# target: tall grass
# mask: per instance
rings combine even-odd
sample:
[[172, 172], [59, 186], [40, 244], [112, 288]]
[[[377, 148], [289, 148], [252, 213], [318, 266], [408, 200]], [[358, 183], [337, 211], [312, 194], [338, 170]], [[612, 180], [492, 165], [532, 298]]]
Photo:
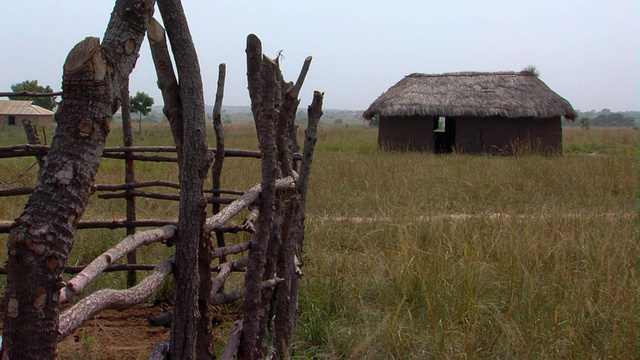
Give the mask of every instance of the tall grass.
[[597, 141], [603, 151], [589, 154], [566, 151], [563, 157], [546, 157], [524, 154], [514, 157], [500, 157], [382, 152], [376, 150], [374, 129], [327, 129], [319, 144], [311, 186], [305, 262], [306, 266], [298, 339], [298, 358], [405, 359], [444, 358], [635, 358], [638, 353], [637, 279], [638, 259], [638, 174], [637, 133], [631, 130], [592, 130], [565, 134], [566, 149]]
[[[555, 359], [638, 358], [638, 133], [630, 129], [564, 130], [565, 156], [545, 157], [524, 153], [509, 158], [475, 155], [384, 152], [377, 149], [375, 128], [353, 127], [321, 127], [311, 178], [300, 307], [295, 354], [300, 359], [550, 358]], [[70, 262], [84, 263], [123, 237], [123, 232], [79, 231]], [[259, 181], [258, 161], [227, 158], [223, 184], [225, 188], [246, 189]], [[231, 125], [225, 128], [228, 148], [258, 148], [252, 125]], [[138, 199], [138, 218], [177, 218], [177, 204]], [[136, 164], [138, 180], [177, 179], [176, 164]], [[122, 218], [124, 211], [123, 201], [92, 201], [86, 219]], [[172, 143], [167, 125], [145, 126], [136, 144], [168, 145]], [[121, 183], [124, 171], [119, 161], [103, 162], [97, 183]], [[2, 180], [14, 178], [34, 161], [23, 159], [10, 164], [0, 160]], [[0, 214], [8, 221], [19, 214], [26, 197], [4, 202]], [[156, 262], [170, 251], [160, 246], [141, 251], [143, 262]], [[12, 144], [22, 135], [15, 129], [1, 128], [0, 145]], [[95, 286], [124, 286], [124, 275], [109, 275]], [[117, 125], [109, 139], [110, 146], [122, 144]], [[36, 178], [28, 174], [19, 181], [29, 184]]]

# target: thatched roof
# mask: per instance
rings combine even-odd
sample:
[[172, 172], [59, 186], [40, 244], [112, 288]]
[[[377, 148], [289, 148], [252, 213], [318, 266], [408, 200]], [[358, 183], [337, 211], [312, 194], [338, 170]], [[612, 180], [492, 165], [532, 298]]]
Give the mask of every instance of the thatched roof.
[[479, 117], [500, 116], [508, 118], [548, 118], [558, 116], [564, 116], [572, 120], [576, 118], [577, 114], [568, 101], [554, 92], [532, 71], [519, 72], [468, 72], [437, 74], [425, 74], [415, 73], [407, 76], [376, 99], [362, 115], [368, 120], [377, 115], [384, 117], [409, 116], [462, 116]]
[[31, 100], [0, 100], [0, 115], [33, 115], [37, 116], [48, 115], [54, 115], [54, 113], [49, 110], [36, 105], [33, 105]]

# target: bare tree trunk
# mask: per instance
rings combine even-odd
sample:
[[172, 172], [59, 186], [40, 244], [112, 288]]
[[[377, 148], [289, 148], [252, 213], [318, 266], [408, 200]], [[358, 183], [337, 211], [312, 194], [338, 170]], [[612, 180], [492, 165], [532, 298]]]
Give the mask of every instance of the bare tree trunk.
[[[175, 61], [179, 80], [180, 98], [182, 106], [182, 139], [181, 156], [179, 163], [181, 193], [176, 250], [174, 316], [172, 322], [170, 346], [171, 359], [195, 359], [196, 353], [197, 325], [201, 318], [198, 305], [200, 278], [198, 267], [198, 254], [202, 241], [209, 241], [208, 237], [204, 236], [205, 211], [206, 201], [203, 192], [203, 184], [211, 162], [206, 137], [206, 119], [202, 80], [195, 48], [189, 30], [185, 14], [179, 0], [159, 0], [158, 4], [168, 35]], [[202, 344], [206, 348], [210, 348], [206, 344]]]
[[72, 49], [64, 64], [63, 87], [63, 99], [56, 116], [58, 126], [43, 170], [34, 191], [21, 215], [16, 220], [8, 241], [7, 284], [5, 288], [2, 359], [53, 359], [57, 357], [59, 306], [59, 291], [64, 285], [61, 274], [73, 244], [76, 227], [85, 210], [106, 138], [110, 128], [111, 117], [118, 107], [122, 79], [130, 73], [135, 63], [142, 40], [153, 11], [154, 0], [123, 0], [117, 1], [102, 43], [95, 37], [86, 38]]

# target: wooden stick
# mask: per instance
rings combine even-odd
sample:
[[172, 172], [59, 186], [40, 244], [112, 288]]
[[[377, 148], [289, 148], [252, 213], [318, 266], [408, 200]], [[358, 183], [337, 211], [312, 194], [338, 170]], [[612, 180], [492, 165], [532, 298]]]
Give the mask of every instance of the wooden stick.
[[160, 220], [138, 220], [130, 222], [123, 220], [115, 220], [111, 221], [80, 222], [77, 229], [87, 229], [104, 228], [111, 229], [126, 228], [127, 226], [146, 227], [161, 227], [167, 225], [176, 225], [176, 221]]
[[255, 224], [257, 220], [259, 215], [259, 211], [258, 206], [254, 205], [253, 205], [249, 207], [250, 211], [246, 218], [243, 226], [246, 227], [249, 232], [253, 234], [256, 230], [255, 228]]
[[242, 320], [237, 320], [233, 325], [232, 330], [230, 335], [226, 346], [220, 358], [222, 360], [235, 360], [237, 356], [238, 348], [239, 347], [242, 335], [243, 324]]
[[91, 262], [87, 267], [71, 280], [60, 290], [59, 297], [59, 302], [63, 303], [67, 301], [77, 294], [83, 291], [86, 286], [109, 266], [137, 248], [141, 246], [169, 239], [175, 235], [176, 228], [170, 225], [159, 229], [152, 230], [141, 232], [128, 236], [114, 247], [108, 250]]
[[176, 146], [133, 146], [129, 147], [125, 146], [123, 147], [108, 147], [104, 149], [103, 153], [123, 153], [146, 152], [150, 152], [161, 153], [159, 152], [176, 153]]
[[223, 226], [216, 229], [216, 232], [230, 233], [233, 234], [244, 232], [253, 233], [254, 231], [246, 226], [247, 225], [231, 225], [229, 226]]
[[214, 279], [212, 283], [211, 292], [210, 296], [212, 298], [219, 292], [230, 273], [235, 270], [246, 268], [248, 261], [248, 256], [240, 259], [224, 263], [217, 267], [219, 270], [218, 276]]
[[[110, 266], [103, 270], [103, 272], [113, 272], [133, 270], [140, 271], [151, 271], [158, 265], [144, 264], [122, 264], [120, 265], [116, 265]], [[65, 266], [62, 272], [69, 274], [77, 274], [84, 270], [87, 266]], [[244, 267], [246, 267], [246, 263], [240, 261], [236, 266], [232, 268], [232, 271], [244, 271]], [[220, 266], [211, 267], [211, 272], [217, 273], [221, 271]], [[0, 274], [6, 274], [6, 270], [4, 267], [0, 267]], [[235, 261], [245, 260], [247, 258], [243, 258]]]
[[[202, 346], [202, 343], [211, 343], [210, 338], [212, 334], [211, 319], [209, 304], [211, 290], [213, 285], [209, 269], [212, 259], [211, 251], [212, 247], [211, 240], [203, 238], [200, 244], [198, 256], [200, 279], [199, 297], [198, 301], [201, 314], [201, 320], [198, 326], [198, 341]], [[214, 157], [214, 162], [211, 170], [212, 182], [212, 198], [216, 199], [220, 198], [221, 176], [223, 168], [224, 156], [224, 133], [221, 118], [221, 112], [224, 93], [224, 88], [226, 73], [226, 64], [220, 64], [218, 77], [217, 88], [213, 112], [213, 124], [216, 140], [216, 151]], [[225, 236], [223, 231], [217, 230], [215, 235], [218, 248], [225, 247]], [[200, 357], [206, 357], [215, 358], [214, 354], [205, 351], [199, 346]], [[214, 202], [212, 205], [212, 214], [217, 214], [221, 208], [220, 203]], [[226, 262], [226, 256], [221, 256], [219, 262]]]
[[[174, 194], [167, 194], [151, 192], [132, 190], [127, 193], [103, 194], [99, 194], [97, 198], [106, 199], [111, 199], [126, 198], [129, 196], [148, 198], [161, 200], [180, 201], [180, 195]], [[207, 203], [229, 204], [236, 200], [235, 198], [207, 197], [206, 199]]]
[[169, 341], [163, 340], [164, 341], [159, 341], [154, 348], [151, 353], [147, 358], [147, 360], [166, 360], [166, 357], [169, 351]]
[[[113, 229], [126, 228], [127, 226], [146, 227], [161, 227], [167, 225], [174, 225], [178, 224], [174, 221], [162, 220], [140, 220], [129, 222], [125, 220], [114, 220], [112, 221], [87, 221], [79, 223], [77, 229], [98, 229], [96, 228]], [[13, 225], [0, 225], [0, 233], [8, 233], [11, 229]]]
[[[47, 155], [50, 146], [42, 145], [19, 145], [4, 147], [0, 147], [0, 158], [8, 158], [43, 155]], [[105, 148], [103, 152], [103, 157], [108, 158], [124, 159], [124, 153], [129, 152], [161, 152], [176, 153], [175, 147], [161, 146], [148, 146], [142, 147], [133, 146], [129, 148], [123, 147], [115, 147]], [[224, 149], [225, 157], [231, 157], [254, 158], [260, 159], [262, 156], [260, 151], [233, 149]], [[301, 160], [302, 155], [298, 153], [294, 153], [294, 160]], [[140, 159], [155, 159], [152, 157], [145, 157], [141, 156]], [[176, 158], [158, 157], [160, 159], [167, 159], [172, 160]], [[208, 149], [215, 154], [216, 149]]]
[[[122, 119], [123, 145], [126, 147], [132, 147], [134, 144], [134, 140], [131, 117], [131, 109], [129, 89], [129, 80], [123, 81], [121, 92], [121, 111]], [[130, 194], [131, 188], [127, 186], [125, 199], [126, 203], [126, 220], [129, 222], [136, 220], [136, 197]], [[131, 185], [135, 183], [134, 160], [130, 157], [134, 154], [130, 152], [125, 152], [125, 175], [124, 177], [125, 185]], [[136, 282], [136, 272], [132, 270], [127, 273], [127, 287], [133, 287]], [[127, 264], [137, 264], [137, 258], [135, 250], [127, 255]], [[136, 231], [135, 226], [127, 226], [126, 231], [127, 235], [133, 235]]]
[[289, 310], [291, 305], [292, 289], [291, 285], [295, 279], [294, 270], [292, 265], [296, 248], [292, 241], [292, 228], [296, 227], [295, 216], [300, 209], [300, 200], [299, 196], [290, 196], [287, 202], [283, 206], [281, 217], [283, 217], [282, 224], [280, 231], [281, 244], [277, 256], [277, 266], [275, 276], [284, 279], [283, 283], [278, 287], [275, 295], [272, 295], [274, 299], [273, 310], [274, 315], [272, 328], [274, 332], [274, 350], [277, 358], [285, 359], [289, 357], [289, 352], [292, 335], [292, 315]]
[[[175, 189], [179, 189], [180, 186], [179, 183], [167, 181], [159, 180], [154, 181], [138, 182], [131, 184], [117, 184], [113, 185], [107, 184], [102, 184], [94, 185], [95, 191], [123, 191], [129, 189], [135, 189], [149, 187], [166, 187]], [[223, 194], [236, 195], [240, 196], [244, 194], [244, 191], [232, 190], [219, 189], [215, 190], [202, 190], [208, 193], [219, 194]]]
[[[243, 288], [231, 293], [218, 294], [212, 295], [211, 304], [214, 306], [231, 303], [247, 295], [247, 288]], [[284, 280], [279, 278], [271, 279], [260, 282], [259, 287], [260, 292], [265, 289], [272, 288], [279, 284]]]
[[151, 273], [136, 286], [132, 288], [124, 290], [116, 290], [108, 289], [98, 290], [72, 306], [60, 314], [59, 329], [59, 342], [67, 336], [77, 329], [85, 322], [101, 311], [107, 309], [126, 309], [143, 302], [151, 296], [162, 284], [165, 279], [173, 270], [173, 257], [159, 264]]
[[314, 152], [316, 141], [317, 143], [317, 129], [319, 121], [323, 114], [322, 108], [324, 92], [314, 91], [314, 94], [312, 104], [308, 106], [308, 125], [305, 131], [305, 143], [303, 152], [303, 161], [300, 172], [300, 178], [298, 186], [298, 189], [301, 196], [302, 212], [304, 215], [306, 207], [306, 198]]
[[285, 224], [282, 233], [284, 251], [279, 255], [281, 262], [276, 276], [286, 279], [277, 291], [275, 309], [277, 316], [274, 321], [276, 358], [288, 358], [291, 342], [295, 330], [298, 305], [298, 279], [302, 274], [298, 260], [302, 250], [304, 235], [304, 227], [306, 194], [315, 144], [317, 139], [317, 126], [322, 113], [322, 94], [316, 91], [312, 103], [308, 109], [309, 120], [305, 135], [304, 161], [301, 168], [301, 173], [297, 191], [299, 196], [291, 200], [289, 209], [287, 210]]
[[63, 93], [61, 92], [41, 93], [31, 92], [24, 90], [26, 91], [10, 92], [0, 92], [0, 97], [53, 97], [62, 96]]
[[220, 248], [217, 248], [211, 251], [211, 254], [212, 258], [220, 258], [226, 256], [226, 255], [235, 254], [245, 251], [249, 249], [250, 244], [249, 242], [245, 242], [243, 243], [229, 246]]
[[4, 190], [0, 190], [0, 197], [9, 196], [27, 195], [32, 193], [34, 188], [30, 187], [22, 187], [20, 188], [8, 189]]
[[261, 319], [265, 316], [262, 305], [262, 293], [260, 289], [264, 274], [266, 258], [274, 214], [276, 189], [275, 188], [278, 171], [277, 162], [277, 151], [274, 130], [279, 114], [281, 99], [281, 85], [278, 77], [280, 72], [275, 62], [263, 54], [258, 57], [261, 62], [258, 73], [253, 73], [256, 60], [252, 57], [261, 53], [261, 43], [257, 36], [252, 34], [247, 37], [248, 84], [259, 143], [259, 147], [262, 153], [261, 166], [261, 186], [259, 208], [260, 215], [257, 223], [256, 232], [252, 238], [249, 254], [250, 261], [245, 276], [245, 288], [246, 294], [243, 307], [243, 334], [239, 351], [242, 358], [261, 358], [265, 356], [266, 344], [263, 340], [267, 336], [261, 329]]
[[[36, 145], [41, 145], [37, 130], [30, 120], [26, 119], [22, 120], [23, 125], [29, 144]], [[45, 156], [35, 156], [40, 168], [44, 166]]]
[[[205, 225], [205, 231], [213, 231], [227, 223], [232, 218], [245, 208], [252, 204], [257, 199], [261, 189], [261, 185], [259, 184], [253, 187], [242, 196], [238, 198], [226, 207], [219, 213], [207, 219]], [[294, 173], [294, 177], [289, 176], [283, 179], [278, 179], [276, 182], [276, 190], [280, 190], [293, 189], [296, 185], [295, 180], [298, 176]]]
[[[101, 272], [108, 272], [127, 271], [131, 270], [140, 271], [150, 271], [154, 269], [157, 265], [143, 264], [123, 264], [119, 265], [111, 265], [106, 268]], [[69, 274], [77, 274], [83, 271], [87, 266], [65, 266], [63, 272]], [[2, 269], [0, 267], [0, 273], [2, 273]]]
[[158, 180], [153, 181], [139, 182], [129, 184], [126, 183], [122, 184], [113, 185], [107, 184], [101, 184], [95, 185], [95, 191], [122, 191], [130, 189], [135, 189], [147, 187], [167, 187], [177, 189], [179, 189], [179, 184], [175, 182], [166, 181]]
[[[249, 261], [248, 257], [244, 257], [236, 260], [230, 261], [229, 262], [231, 265], [231, 271], [243, 272], [245, 271]], [[212, 272], [218, 272], [218, 274], [221, 270], [222, 272], [221, 265], [213, 267], [212, 268]]]
[[[107, 272], [126, 271], [130, 270], [143, 271], [150, 271], [154, 269], [156, 265], [138, 264], [123, 264], [121, 265], [116, 265], [110, 266], [103, 270], [103, 272]], [[62, 272], [69, 274], [77, 274], [84, 270], [87, 266], [65, 266]], [[0, 267], [0, 274], [6, 274], [6, 270], [4, 267]], [[219, 271], [217, 268], [216, 269], [212, 269], [212, 271]]]
[[[221, 116], [222, 102], [224, 91], [224, 85], [226, 73], [226, 64], [220, 64], [216, 96], [213, 112], [213, 123], [216, 139], [216, 149], [213, 166], [211, 171], [212, 177], [212, 187], [213, 197], [219, 197], [219, 193], [217, 193], [221, 187], [221, 178], [225, 155], [224, 151], [225, 149], [223, 123], [222, 125]], [[218, 247], [225, 247], [225, 240], [224, 233], [220, 231], [215, 231], [216, 242]], [[219, 203], [212, 203], [212, 214], [214, 215], [220, 212], [221, 207]], [[226, 257], [222, 256], [219, 261], [222, 263], [226, 261]]]
[[183, 135], [182, 116], [182, 103], [180, 97], [180, 90], [167, 44], [165, 30], [154, 17], [149, 25], [147, 34], [158, 80], [158, 86], [161, 91], [164, 103], [163, 112], [169, 121], [172, 133], [176, 146], [173, 150], [182, 148]]
[[[139, 220], [128, 222], [125, 220], [114, 220], [112, 221], [90, 221], [80, 222], [77, 229], [96, 229], [101, 228], [108, 229], [112, 229], [126, 228], [127, 226], [146, 227], [161, 227], [167, 225], [177, 225], [177, 221], [163, 220]], [[246, 232], [251, 233], [255, 232], [252, 223], [246, 223], [245, 225], [235, 226], [226, 226], [222, 225], [215, 228], [215, 231], [230, 233]], [[12, 223], [5, 223], [0, 223], [0, 233], [7, 233], [11, 231]]]
[[169, 38], [179, 80], [179, 93], [182, 111], [182, 123], [175, 127], [182, 131], [173, 132], [174, 139], [180, 138], [182, 142], [176, 142], [178, 151], [181, 192], [178, 227], [180, 232], [176, 244], [176, 262], [174, 304], [174, 315], [172, 319], [170, 346], [171, 357], [177, 359], [208, 358], [214, 354], [207, 354], [211, 348], [211, 315], [207, 308], [204, 312], [199, 305], [200, 270], [202, 266], [198, 259], [199, 249], [210, 241], [202, 226], [206, 217], [203, 189], [204, 180], [214, 157], [207, 151], [205, 102], [200, 67], [181, 1], [177, 0], [158, 0], [157, 3]]
[[308, 56], [305, 60], [303, 64], [303, 66], [297, 80], [295, 84], [295, 87], [298, 92], [295, 95], [297, 98], [299, 91], [300, 93], [301, 89], [307, 74], [309, 70], [312, 59], [312, 57]]

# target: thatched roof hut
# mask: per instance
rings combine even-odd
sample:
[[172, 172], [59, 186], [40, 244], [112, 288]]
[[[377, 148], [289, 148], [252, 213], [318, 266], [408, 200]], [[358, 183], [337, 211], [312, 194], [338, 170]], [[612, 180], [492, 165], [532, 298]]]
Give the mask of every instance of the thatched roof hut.
[[42, 125], [49, 125], [54, 123], [54, 112], [36, 105], [33, 105], [31, 100], [0, 100], [0, 124], [11, 125], [15, 125], [22, 120], [27, 119], [31, 121], [32, 123]]
[[[362, 115], [368, 120], [377, 115], [380, 119], [379, 145], [386, 148], [397, 149], [431, 150], [438, 152], [449, 152], [453, 150], [468, 152], [509, 152], [513, 142], [528, 142], [528, 146], [540, 146], [544, 152], [561, 152], [561, 133], [560, 120], [562, 116], [572, 120], [578, 116], [568, 101], [554, 92], [531, 69], [520, 72], [468, 72], [437, 74], [425, 74], [415, 73], [407, 76], [375, 100]], [[445, 119], [450, 130], [438, 129], [438, 123]], [[446, 144], [437, 144], [438, 136], [442, 139], [447, 138]], [[486, 136], [501, 140], [493, 144]], [[446, 134], [434, 134], [435, 130]]]

